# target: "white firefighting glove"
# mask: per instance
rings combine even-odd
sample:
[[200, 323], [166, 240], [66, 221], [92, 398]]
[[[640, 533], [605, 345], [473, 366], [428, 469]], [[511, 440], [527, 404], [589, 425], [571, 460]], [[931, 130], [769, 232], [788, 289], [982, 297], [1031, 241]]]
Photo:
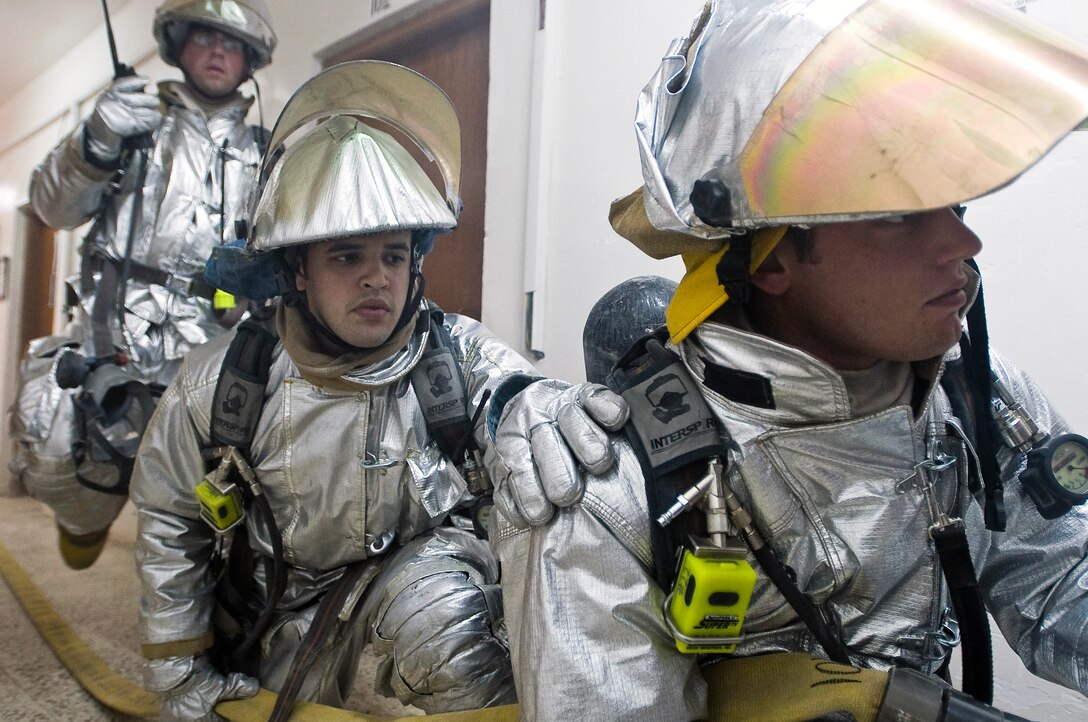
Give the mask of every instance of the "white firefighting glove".
[[115, 79], [109, 88], [98, 97], [93, 110], [85, 123], [86, 149], [100, 162], [111, 162], [119, 159], [124, 139], [154, 131], [162, 121], [158, 98], [143, 91], [149, 81], [145, 76], [129, 76]]
[[544, 379], [530, 384], [504, 405], [495, 434], [495, 450], [506, 473], [499, 473], [495, 479], [494, 504], [512, 524], [521, 528], [545, 523], [552, 517], [555, 508], [573, 505], [581, 499], [585, 485], [584, 473], [599, 475], [609, 471], [615, 459], [606, 431], [618, 431], [628, 420], [629, 408], [623, 399], [602, 385], [586, 383], [573, 385], [558, 380]]
[[218, 672], [205, 657], [172, 657], [147, 661], [144, 672], [145, 687], [148, 691], [160, 693], [160, 715], [157, 719], [167, 722], [202, 720], [216, 721], [223, 719], [214, 712], [215, 705], [222, 701], [254, 697], [259, 690], [258, 680], [237, 672], [226, 676]]

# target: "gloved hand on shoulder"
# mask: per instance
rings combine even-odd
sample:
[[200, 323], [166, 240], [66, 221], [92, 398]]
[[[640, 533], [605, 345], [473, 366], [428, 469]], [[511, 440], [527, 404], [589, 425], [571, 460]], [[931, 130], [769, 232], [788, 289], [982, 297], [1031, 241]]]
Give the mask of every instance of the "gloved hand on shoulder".
[[163, 116], [159, 109], [159, 98], [144, 91], [150, 79], [143, 76], [129, 76], [115, 79], [109, 88], [97, 98], [94, 108], [85, 124], [85, 139], [87, 151], [100, 163], [110, 163], [119, 159], [124, 139], [153, 131], [160, 125]]
[[585, 473], [596, 475], [605, 474], [616, 460], [607, 434], [622, 429], [629, 416], [629, 408], [623, 399], [602, 385], [585, 383], [575, 385], [552, 379], [543, 379], [531, 383], [505, 403], [495, 430], [495, 449], [506, 472], [495, 478], [494, 502], [499, 511], [514, 525], [522, 528], [545, 523], [551, 519], [555, 508], [573, 505], [581, 499], [585, 486]]
[[256, 679], [240, 673], [234, 673], [224, 676], [204, 657], [170, 657], [147, 661], [144, 671], [144, 685], [147, 691], [160, 693], [160, 719], [164, 722], [176, 722], [198, 720], [222, 720], [214, 711], [215, 705], [222, 701], [253, 697], [259, 690], [259, 684]]

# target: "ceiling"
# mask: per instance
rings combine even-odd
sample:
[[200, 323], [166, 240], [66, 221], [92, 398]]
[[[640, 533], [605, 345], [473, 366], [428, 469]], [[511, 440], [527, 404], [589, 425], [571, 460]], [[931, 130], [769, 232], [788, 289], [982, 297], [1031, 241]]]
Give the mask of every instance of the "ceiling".
[[[100, 27], [103, 20], [101, 0], [0, 0], [0, 74], [0, 103], [4, 102], [44, 71], [59, 57]], [[110, 14], [116, 14], [130, 0], [109, 0]], [[108, 47], [103, 37], [103, 48]]]

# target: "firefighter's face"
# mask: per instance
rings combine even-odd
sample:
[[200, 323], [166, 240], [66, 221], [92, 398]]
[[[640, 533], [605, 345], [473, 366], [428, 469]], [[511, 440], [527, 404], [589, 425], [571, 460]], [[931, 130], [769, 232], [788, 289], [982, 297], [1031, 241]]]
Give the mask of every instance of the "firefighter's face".
[[246, 56], [244, 43], [233, 36], [205, 26], [192, 25], [179, 57], [179, 63], [190, 83], [203, 94], [211, 98], [220, 98], [231, 93], [242, 83], [246, 76]]
[[962, 332], [960, 314], [967, 301], [964, 261], [980, 252], [981, 243], [950, 208], [884, 219], [818, 225], [813, 228], [813, 258], [801, 260], [787, 244], [779, 244], [751, 280], [763, 293], [754, 297], [747, 310], [759, 332], [804, 350], [841, 370], [867, 369], [879, 360], [918, 361], [942, 354], [957, 342]]
[[343, 340], [357, 347], [368, 348], [379, 346], [389, 338], [406, 305], [410, 277], [411, 249], [411, 235], [408, 230], [324, 241], [307, 247], [296, 278], [296, 288], [304, 293], [309, 310], [322, 323]]

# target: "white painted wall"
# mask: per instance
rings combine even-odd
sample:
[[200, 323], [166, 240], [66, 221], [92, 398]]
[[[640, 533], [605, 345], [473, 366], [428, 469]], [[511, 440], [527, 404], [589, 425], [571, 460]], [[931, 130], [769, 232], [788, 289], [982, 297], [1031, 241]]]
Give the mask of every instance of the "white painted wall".
[[[546, 268], [535, 279], [537, 320], [532, 346], [546, 355], [537, 365], [547, 375], [573, 379], [584, 379], [581, 345], [582, 327], [592, 303], [617, 283], [632, 276], [653, 273], [679, 279], [684, 267], [678, 259], [654, 262], [612, 231], [606, 218], [611, 201], [634, 190], [642, 181], [633, 127], [636, 96], [655, 70], [671, 38], [687, 32], [703, 0], [598, 0], [594, 2], [549, 2], [544, 42], [538, 41], [538, 57], [543, 57], [542, 87], [534, 90], [541, 135], [532, 149], [539, 166], [530, 177], [528, 247], [525, 252]], [[540, 220], [532, 224], [534, 204]], [[488, 194], [489, 207], [495, 204], [495, 195]]]
[[[1069, 136], [1049, 156], [1008, 187], [970, 205], [966, 219], [985, 242], [979, 261], [985, 281], [985, 297], [992, 345], [1033, 375], [1076, 431], [1088, 430], [1088, 385], [1084, 376], [1088, 345], [1079, 315], [1088, 307], [1088, 291], [1083, 279], [1088, 260], [1088, 203], [1084, 200], [1088, 181], [1088, 132], [1082, 131]], [[1080, 720], [1088, 716], [1088, 701], [1082, 695], [1043, 681], [1028, 672], [1001, 638], [996, 626], [991, 625], [995, 644], [995, 705], [1036, 720]], [[1028, 15], [1083, 42], [1088, 42], [1088, 6], [1078, 0], [1037, 0], [1025, 8]]]
[[[1088, 183], [1088, 131], [1079, 131], [1064, 139], [1055, 150], [1013, 184], [970, 205], [966, 218], [986, 244], [978, 260], [984, 275], [987, 307], [992, 344], [1033, 376], [1075, 429], [1088, 430], [1088, 381], [1084, 373], [1088, 344], [1079, 315], [1088, 307], [1088, 288], [1083, 279], [1088, 260], [1088, 207], [1084, 196]], [[1083, 42], [1088, 42], [1088, 4], [1074, 0], [1037, 0], [1026, 8], [1028, 15]]]
[[[704, 0], [548, 0], [546, 30], [539, 32], [537, 0], [491, 0], [491, 76], [482, 320], [518, 349], [525, 331], [525, 291], [536, 292], [532, 347], [545, 353], [538, 366], [546, 375], [582, 379], [581, 329], [589, 308], [599, 296], [624, 278], [651, 272], [679, 279], [681, 262], [649, 260], [611, 231], [607, 221], [608, 204], [641, 183], [632, 122], [636, 97], [672, 38], [685, 33]], [[1088, 132], [1069, 138], [1046, 160], [1011, 187], [971, 205], [968, 218], [987, 244], [981, 258], [993, 344], [1034, 374], [1076, 428], [1088, 429], [1088, 386], [1082, 378], [1088, 344], [1079, 315], [1088, 300], [1082, 278], [1086, 262]], [[104, 36], [99, 32], [75, 47], [37, 81], [0, 105], [0, 255], [23, 256], [17, 207], [26, 200], [26, 184], [32, 167], [73, 124], [111, 75]], [[269, 126], [293, 90], [320, 67], [314, 55], [337, 47], [368, 26], [394, 13], [425, 12], [439, 0], [391, 0], [375, 3], [357, 0], [269, 0], [280, 41], [272, 66], [258, 73], [264, 97], [265, 121]], [[1032, 678], [1006, 649], [999, 653], [999, 706], [1035, 719], [1078, 720], [1088, 716], [1088, 699]], [[121, 58], [155, 79], [178, 76], [158, 59], [149, 29], [157, 0], [133, 0], [113, 17]], [[1028, 14], [1088, 42], [1088, 6], [1081, 0], [1038, 0], [1028, 5]], [[20, 279], [13, 279], [12, 295], [0, 304], [0, 405], [9, 405], [15, 368], [3, 361], [12, 358]], [[0, 430], [0, 449], [9, 446]], [[372, 18], [373, 6], [387, 6]]]

